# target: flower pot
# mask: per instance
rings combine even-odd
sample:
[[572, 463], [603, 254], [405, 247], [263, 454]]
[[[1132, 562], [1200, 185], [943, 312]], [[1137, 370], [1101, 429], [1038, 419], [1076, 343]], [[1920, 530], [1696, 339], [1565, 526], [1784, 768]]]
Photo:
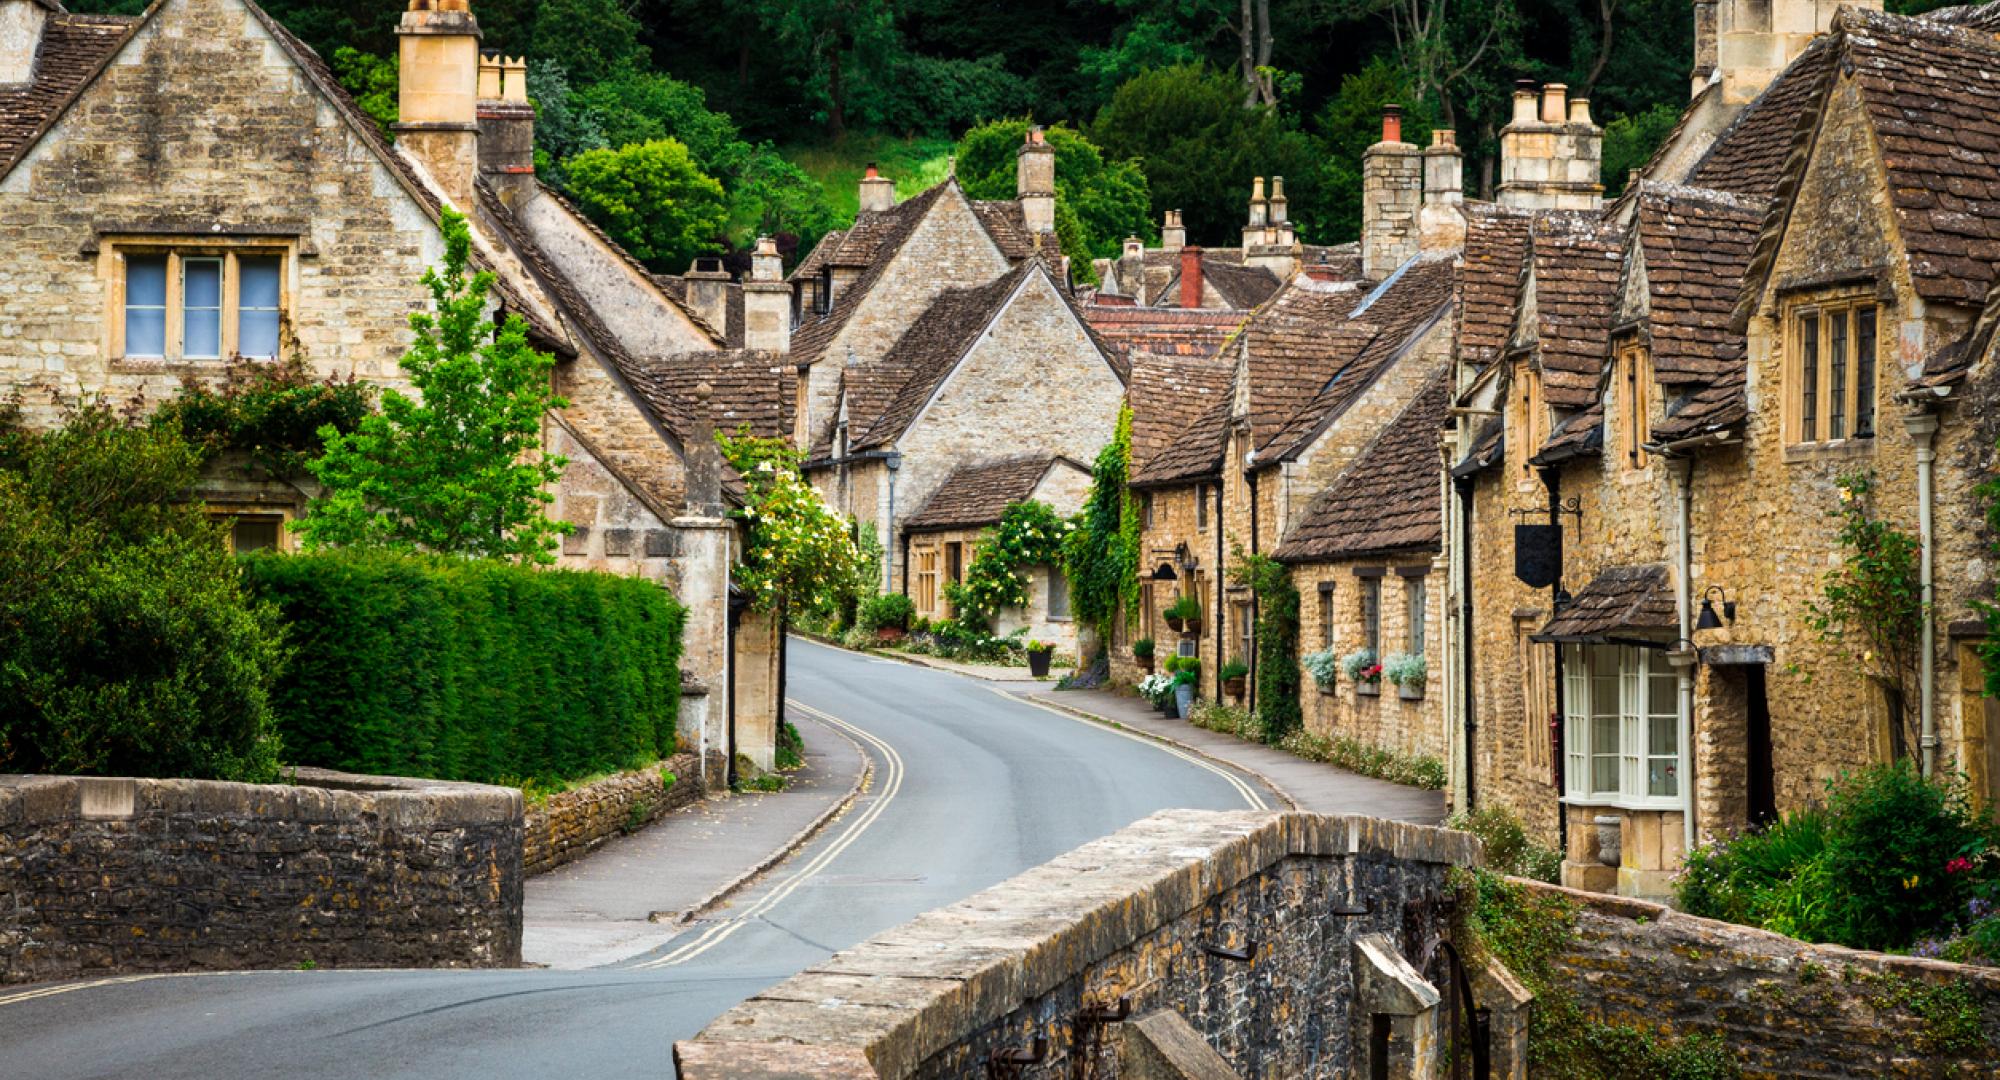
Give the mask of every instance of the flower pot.
[[905, 630], [895, 627], [878, 627], [876, 631], [877, 641], [883, 643], [893, 643], [900, 642], [905, 636]]
[[1171, 695], [1164, 695], [1158, 700], [1151, 702], [1157, 713], [1165, 714], [1169, 711], [1172, 704], [1172, 699]]
[[1181, 714], [1178, 708], [1177, 694], [1170, 693], [1163, 698], [1159, 707], [1164, 717], [1171, 719], [1180, 718]]
[[1191, 684], [1183, 684], [1175, 687], [1175, 700], [1178, 716], [1184, 718], [1190, 715], [1195, 695], [1195, 687]]
[[1155, 669], [1155, 657], [1149, 653], [1148, 655], [1134, 657], [1139, 668], [1147, 674], [1153, 673]]
[[1423, 699], [1425, 695], [1425, 684], [1421, 682], [1398, 684], [1398, 695], [1400, 699], [1408, 701], [1418, 701]]
[[1356, 683], [1356, 694], [1360, 696], [1368, 696], [1375, 697], [1381, 694], [1379, 681], [1362, 681]]
[[1223, 680], [1223, 690], [1230, 696], [1239, 698], [1243, 697], [1245, 686], [1245, 677], [1237, 676]]
[[1050, 671], [1052, 656], [1052, 650], [1031, 650], [1026, 653], [1031, 675], [1037, 678], [1047, 677]]
[[1178, 633], [1184, 631], [1185, 620], [1179, 617], [1173, 616], [1165, 616], [1165, 621], [1169, 628]]

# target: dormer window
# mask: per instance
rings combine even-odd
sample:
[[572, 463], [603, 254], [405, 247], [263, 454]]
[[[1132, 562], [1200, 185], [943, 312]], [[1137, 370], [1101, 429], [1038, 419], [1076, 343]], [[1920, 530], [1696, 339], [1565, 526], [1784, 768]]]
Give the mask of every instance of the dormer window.
[[1521, 442], [1519, 453], [1521, 479], [1526, 482], [1534, 478], [1534, 467], [1529, 461], [1539, 452], [1548, 439], [1548, 411], [1542, 395], [1539, 374], [1531, 367], [1522, 363], [1513, 382], [1513, 416], [1509, 425], [1509, 439], [1519, 438]]
[[110, 254], [114, 286], [108, 333], [110, 356], [129, 360], [206, 361], [238, 356], [255, 359], [274, 359], [279, 355], [287, 295], [285, 251], [249, 247], [208, 250], [133, 243], [117, 245]]
[[1630, 469], [1644, 469], [1648, 462], [1643, 446], [1649, 430], [1651, 374], [1647, 348], [1635, 339], [1619, 349], [1616, 364], [1617, 391], [1619, 404], [1617, 421], [1619, 448], [1623, 465]]
[[1787, 444], [1823, 444], [1874, 437], [1876, 418], [1879, 307], [1872, 296], [1818, 297], [1794, 302], [1787, 309], [1786, 325], [1788, 329], [1784, 429]]

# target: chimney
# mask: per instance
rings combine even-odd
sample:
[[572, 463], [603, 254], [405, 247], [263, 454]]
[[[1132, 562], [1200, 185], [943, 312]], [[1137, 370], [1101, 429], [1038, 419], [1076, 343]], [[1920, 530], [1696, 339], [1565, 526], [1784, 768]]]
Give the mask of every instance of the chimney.
[[1592, 122], [1587, 98], [1568, 99], [1565, 85], [1551, 82], [1537, 94], [1532, 82], [1523, 80], [1515, 89], [1512, 120], [1501, 132], [1501, 174], [1497, 201], [1503, 206], [1521, 209], [1595, 210], [1601, 208], [1603, 189], [1601, 181], [1602, 130]]
[[696, 384], [694, 396], [695, 400], [685, 453], [686, 484], [685, 501], [686, 513], [691, 516], [710, 518], [720, 517], [724, 511], [721, 490], [722, 464], [720, 448], [716, 443], [711, 402], [714, 388], [704, 379]]
[[1242, 245], [1247, 254], [1249, 249], [1268, 244], [1269, 203], [1266, 193], [1264, 176], [1253, 177], [1253, 187], [1248, 206], [1248, 214], [1242, 237]]
[[1161, 249], [1165, 251], [1177, 251], [1186, 245], [1186, 233], [1182, 221], [1182, 214], [1180, 210], [1169, 210], [1164, 212]]
[[[1841, 6], [1877, 11], [1884, 9], [1882, 0], [1730, 0], [1719, 0], [1716, 22], [1714, 66], [1721, 74], [1723, 104], [1737, 107], [1753, 101], [1816, 36], [1829, 32]], [[1697, 4], [1696, 27], [1697, 72], [1702, 61], [1701, 11]]]
[[894, 182], [880, 175], [876, 164], [870, 161], [859, 186], [859, 211], [864, 212], [880, 212], [892, 209], [896, 201]]
[[38, 53], [49, 10], [40, 0], [0, 0], [0, 84], [19, 84], [31, 82], [34, 78]]
[[1130, 297], [1139, 304], [1144, 305], [1146, 289], [1144, 265], [1144, 241], [1135, 235], [1126, 238], [1122, 246], [1121, 257], [1117, 261], [1115, 274], [1119, 294]]
[[1037, 236], [1055, 231], [1055, 167], [1053, 147], [1047, 143], [1044, 128], [1035, 125], [1028, 131], [1023, 145], [1017, 152], [1017, 195], [1026, 225], [1031, 234]]
[[483, 55], [479, 63], [477, 104], [479, 172], [511, 208], [534, 192], [534, 110], [527, 97], [525, 59]]
[[1184, 309], [1200, 309], [1203, 305], [1204, 285], [1201, 252], [1200, 247], [1182, 247], [1181, 260], [1179, 306]]
[[750, 277], [743, 285], [743, 344], [747, 348], [783, 354], [788, 354], [791, 328], [791, 288], [783, 279], [781, 257], [772, 236], [759, 236], [752, 254]]
[[728, 290], [731, 278], [718, 257], [709, 256], [695, 258], [691, 269], [682, 276], [686, 286], [686, 305], [701, 319], [717, 330], [726, 334], [728, 330]]
[[1693, 0], [1694, 30], [1694, 66], [1691, 81], [1691, 97], [1699, 95], [1715, 75], [1717, 64], [1718, 33], [1716, 0]]
[[1275, 174], [1271, 179], [1271, 196], [1268, 202], [1270, 243], [1287, 246], [1292, 244], [1295, 238], [1288, 214], [1288, 201], [1284, 193], [1284, 178]]
[[480, 60], [478, 27], [465, 0], [411, 0], [397, 30], [399, 38], [399, 121], [394, 126], [399, 146], [420, 161], [446, 195], [462, 209], [471, 206], [475, 178], [479, 167], [477, 100]]
[[1423, 151], [1424, 188], [1422, 206], [1419, 216], [1420, 250], [1428, 253], [1458, 250], [1463, 247], [1467, 226], [1463, 211], [1463, 156], [1452, 129], [1437, 129], [1432, 132], [1431, 145]]
[[1365, 150], [1363, 157], [1363, 196], [1361, 245], [1363, 277], [1380, 281], [1419, 252], [1419, 214], [1421, 206], [1424, 157], [1416, 146], [1401, 141], [1401, 110], [1397, 104], [1384, 105], [1381, 141]]

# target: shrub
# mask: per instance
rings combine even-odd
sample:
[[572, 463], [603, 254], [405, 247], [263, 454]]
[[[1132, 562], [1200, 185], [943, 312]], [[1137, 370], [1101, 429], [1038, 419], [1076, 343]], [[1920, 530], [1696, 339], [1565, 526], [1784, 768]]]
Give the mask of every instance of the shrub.
[[1145, 659], [1155, 656], [1155, 642], [1150, 637], [1137, 639], [1132, 646], [1133, 656], [1137, 659]]
[[1301, 665], [1314, 680], [1319, 689], [1326, 691], [1334, 688], [1339, 670], [1340, 659], [1332, 649], [1304, 654], [1301, 658]]
[[1442, 790], [1447, 780], [1446, 766], [1439, 759], [1425, 755], [1405, 755], [1343, 736], [1328, 738], [1300, 729], [1286, 734], [1277, 742], [1281, 748], [1305, 759], [1329, 763], [1359, 774], [1431, 790]]
[[1358, 683], [1366, 681], [1378, 681], [1381, 673], [1381, 666], [1378, 662], [1375, 650], [1365, 647], [1349, 653], [1342, 657], [1340, 663], [1341, 670], [1350, 680]]
[[1416, 687], [1424, 685], [1428, 679], [1426, 659], [1422, 654], [1398, 653], [1389, 655], [1382, 661], [1382, 675], [1397, 686]]
[[275, 362], [237, 358], [229, 362], [220, 388], [186, 375], [177, 395], [154, 412], [150, 422], [156, 426], [172, 426], [209, 453], [231, 450], [246, 454], [250, 466], [281, 478], [304, 475], [306, 462], [323, 451], [326, 429], [343, 435], [353, 433], [373, 410], [373, 387], [350, 376], [318, 379], [290, 341], [288, 358]]
[[1472, 833], [1484, 843], [1485, 866], [1494, 872], [1554, 883], [1560, 879], [1561, 854], [1553, 849], [1536, 844], [1527, 834], [1520, 819], [1506, 808], [1496, 806], [1453, 815], [1446, 823], [1447, 827]]
[[78, 773], [268, 781], [277, 775], [278, 745], [271, 722], [270, 684], [285, 659], [275, 612], [250, 600], [217, 528], [206, 521], [198, 504], [183, 501], [196, 479], [201, 455], [173, 426], [129, 427], [102, 407], [88, 406], [73, 414], [63, 429], [39, 435], [22, 432], [0, 414], [0, 771]]
[[1197, 621], [1201, 618], [1201, 609], [1198, 600], [1191, 594], [1183, 594], [1178, 596], [1163, 612], [1163, 618]]
[[368, 772], [480, 782], [568, 779], [638, 766], [674, 751], [683, 610], [653, 582], [601, 573], [532, 569], [501, 562], [363, 550], [304, 556], [258, 555], [243, 561], [254, 592], [280, 605], [298, 657], [272, 695], [291, 758], [298, 763]]
[[1220, 680], [1226, 680], [1245, 677], [1249, 671], [1248, 665], [1240, 659], [1232, 659], [1224, 664], [1217, 675]]
[[895, 592], [876, 596], [862, 602], [857, 614], [857, 624], [871, 630], [889, 628], [908, 631], [915, 614], [914, 603], [909, 597]]

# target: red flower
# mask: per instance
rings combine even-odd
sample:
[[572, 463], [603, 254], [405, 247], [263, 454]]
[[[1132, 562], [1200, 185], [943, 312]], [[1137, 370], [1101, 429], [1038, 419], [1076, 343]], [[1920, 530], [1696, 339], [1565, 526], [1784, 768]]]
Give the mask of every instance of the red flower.
[[1956, 874], [1969, 871], [1973, 868], [1970, 860], [1964, 857], [1957, 857], [1947, 863], [1944, 870], [1949, 874]]

